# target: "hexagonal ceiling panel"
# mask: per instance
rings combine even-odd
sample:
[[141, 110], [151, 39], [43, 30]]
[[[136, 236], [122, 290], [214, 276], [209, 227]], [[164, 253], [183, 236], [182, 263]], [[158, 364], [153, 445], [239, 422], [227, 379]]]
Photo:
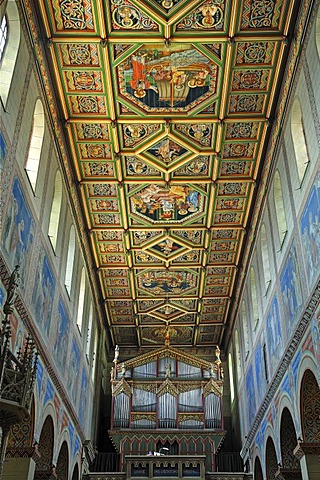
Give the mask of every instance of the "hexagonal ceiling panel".
[[[230, 309], [239, 285], [242, 258], [249, 252], [248, 238], [260, 186], [264, 185], [268, 174], [265, 151], [279, 88], [279, 75], [286, 61], [289, 26], [294, 12], [294, 0], [238, 0], [112, 0], [105, 2], [94, 0], [43, 0], [36, 2], [25, 0], [40, 64], [50, 66], [42, 69], [45, 81], [55, 89], [54, 96], [50, 92], [53, 117], [57, 120], [55, 101], [59, 103], [59, 126], [62, 119], [66, 129], [57, 129], [57, 137], [61, 144], [68, 144], [69, 155], [64, 160], [71, 184], [80, 186], [72, 192], [72, 200], [77, 194], [83, 207], [74, 210], [85, 219], [91, 250], [85, 250], [90, 265], [95, 262], [97, 291], [105, 308], [105, 324], [112, 342], [128, 347], [151, 347], [163, 344], [164, 328], [170, 325], [172, 342], [178, 345], [207, 346], [222, 340]], [[48, 42], [38, 41], [36, 25], [31, 23], [33, 14], [38, 14]]]
[[198, 47], [185, 44], [173, 44], [166, 47], [164, 44], [145, 44], [116, 66], [116, 81], [118, 88], [119, 100], [125, 105], [137, 112], [141, 111], [151, 114], [192, 112], [198, 107], [207, 104], [215, 95], [217, 91], [218, 74], [219, 68], [210, 56], [206, 54]]

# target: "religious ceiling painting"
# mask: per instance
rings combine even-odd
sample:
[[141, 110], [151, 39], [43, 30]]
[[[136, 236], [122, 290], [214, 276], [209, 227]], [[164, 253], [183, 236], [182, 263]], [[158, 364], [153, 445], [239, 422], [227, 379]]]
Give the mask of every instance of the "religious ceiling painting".
[[167, 224], [203, 223], [203, 217], [205, 213], [206, 203], [206, 193], [201, 189], [193, 185], [170, 184], [169, 186], [157, 184], [152, 184], [143, 187], [138, 190], [131, 192], [129, 205], [131, 216], [142, 223], [146, 223], [152, 225]]
[[[194, 328], [190, 326], [170, 326], [169, 330], [170, 338], [170, 343], [173, 345], [178, 345], [180, 344], [185, 345], [192, 345], [193, 336], [194, 332]], [[156, 343], [157, 344], [162, 342], [168, 330], [165, 326], [155, 327], [140, 327], [141, 337], [144, 342], [152, 344]]]
[[177, 270], [167, 271], [167, 269], [161, 270], [150, 270], [139, 272], [137, 274], [136, 281], [138, 290], [143, 294], [148, 296], [159, 295], [179, 296], [183, 294], [190, 294], [191, 292], [195, 292], [197, 285], [199, 276], [197, 270]]
[[214, 97], [217, 91], [217, 86], [219, 67], [213, 60], [199, 48], [191, 44], [174, 44], [167, 47], [163, 44], [144, 44], [117, 66], [116, 71], [117, 75], [116, 80], [119, 91], [119, 100], [137, 112], [142, 112], [155, 114], [182, 113], [191, 112]]
[[246, 240], [252, 226], [251, 217], [264, 173], [265, 153], [279, 87], [279, 74], [285, 63], [288, 50], [287, 37], [293, 12], [293, 0], [254, 1], [250, 0], [120, 0], [101, 2], [94, 0], [40, 0], [37, 6], [48, 43], [44, 55], [51, 66], [52, 78], [71, 161], [65, 159], [67, 168], [74, 173], [73, 183], [80, 198], [91, 247], [89, 262], [95, 264], [102, 302], [105, 306], [106, 324], [112, 342], [126, 348], [138, 346], [148, 348], [163, 344], [162, 328], [172, 327], [172, 342], [178, 345], [204, 346], [221, 342], [229, 319], [229, 308], [238, 287], [240, 260], [247, 250]]

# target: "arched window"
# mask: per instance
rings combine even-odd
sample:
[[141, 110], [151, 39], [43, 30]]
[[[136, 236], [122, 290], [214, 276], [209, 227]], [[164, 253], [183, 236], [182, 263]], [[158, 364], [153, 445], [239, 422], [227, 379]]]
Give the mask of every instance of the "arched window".
[[256, 280], [255, 271], [253, 267], [251, 267], [250, 275], [251, 295], [253, 310], [253, 320], [254, 330], [255, 330], [259, 321], [258, 300], [257, 293]]
[[265, 342], [263, 345], [263, 359], [264, 367], [265, 379], [268, 384], [269, 382], [269, 376], [268, 365], [268, 361], [267, 348]]
[[239, 382], [240, 380], [242, 375], [241, 360], [240, 350], [239, 339], [238, 330], [235, 330], [235, 346], [236, 354], [236, 358], [237, 376]]
[[78, 304], [77, 321], [77, 325], [81, 334], [82, 329], [84, 310], [85, 290], [86, 284], [86, 280], [85, 271], [84, 267], [82, 267], [80, 284], [79, 297]]
[[244, 348], [245, 352], [244, 357], [245, 361], [248, 357], [250, 345], [249, 340], [249, 331], [248, 320], [247, 316], [246, 309], [245, 301], [242, 302], [241, 311], [241, 316], [243, 328]]
[[62, 198], [62, 180], [61, 175], [59, 171], [57, 171], [56, 176], [52, 203], [49, 224], [48, 235], [51, 241], [54, 251], [56, 247], [57, 238], [59, 223], [61, 206]]
[[66, 441], [64, 441], [61, 447], [57, 461], [56, 468], [57, 478], [60, 479], [68, 479], [69, 475], [68, 476], [69, 456], [68, 446]]
[[25, 169], [29, 179], [31, 185], [34, 191], [35, 191], [36, 184], [38, 173], [41, 152], [44, 134], [44, 130], [45, 120], [44, 114], [43, 105], [40, 99], [38, 99], [35, 106], [33, 118], [33, 124], [32, 129], [31, 140]]
[[275, 475], [278, 469], [278, 463], [277, 456], [275, 448], [273, 441], [269, 436], [266, 445], [266, 450], [265, 454], [266, 462], [266, 478], [271, 480], [275, 478]]
[[320, 57], [320, 7], [319, 7], [317, 12], [316, 25], [316, 45], [318, 53], [319, 59]]
[[4, 15], [0, 26], [0, 63], [2, 59], [4, 54], [7, 43], [8, 37], [8, 24], [7, 17], [8, 16]]
[[94, 381], [96, 369], [97, 361], [97, 357], [98, 339], [98, 332], [96, 327], [94, 337], [94, 345], [92, 363], [92, 370], [91, 375], [92, 381]]
[[231, 402], [233, 402], [235, 395], [234, 382], [233, 371], [233, 367], [232, 356], [230, 352], [228, 355], [228, 368], [229, 372], [230, 386]]
[[90, 305], [88, 322], [87, 333], [86, 353], [88, 359], [90, 358], [91, 342], [92, 331], [93, 317], [93, 308], [92, 303], [91, 301]]
[[6, 12], [1, 21], [0, 42], [0, 64], [1, 68], [0, 83], [0, 95], [3, 106], [5, 107], [7, 100], [11, 84], [19, 47], [20, 39], [20, 23], [18, 9], [14, 0], [9, 0], [7, 4]]
[[281, 246], [283, 242], [287, 233], [287, 223], [284, 205], [281, 181], [279, 172], [276, 171], [274, 179], [274, 199], [275, 203], [276, 215], [278, 230], [279, 240]]
[[258, 457], [256, 457], [254, 467], [254, 479], [257, 480], [263, 480], [263, 476], [262, 469], [260, 461]]
[[271, 282], [270, 260], [269, 259], [268, 240], [267, 238], [265, 224], [262, 224], [261, 231], [261, 244], [262, 260], [263, 266], [264, 280], [266, 284], [266, 290], [267, 290]]
[[300, 184], [303, 180], [305, 173], [309, 163], [309, 159], [308, 154], [302, 114], [300, 102], [298, 98], [295, 98], [292, 108], [291, 115], [291, 126], [292, 138], [294, 147], [296, 163], [297, 167]]
[[74, 263], [75, 251], [75, 230], [73, 225], [71, 225], [70, 230], [69, 239], [68, 250], [66, 267], [65, 278], [65, 286], [68, 292], [68, 293], [70, 297], [71, 292], [72, 280]]

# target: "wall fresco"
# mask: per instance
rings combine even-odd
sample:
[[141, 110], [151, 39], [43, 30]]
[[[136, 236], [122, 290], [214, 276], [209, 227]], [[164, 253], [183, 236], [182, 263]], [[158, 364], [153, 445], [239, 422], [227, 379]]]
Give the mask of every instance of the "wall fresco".
[[85, 367], [83, 367], [81, 374], [81, 384], [80, 393], [81, 391], [80, 397], [78, 413], [79, 420], [81, 424], [85, 427], [86, 424], [88, 419], [87, 413], [86, 408], [87, 410], [87, 398], [88, 382], [88, 378], [87, 373]]
[[297, 260], [296, 249], [293, 243], [292, 244], [285, 262], [280, 278], [282, 296], [284, 312], [285, 323], [288, 337], [290, 336], [294, 322], [296, 321], [303, 305], [303, 296], [299, 270]]
[[256, 395], [254, 382], [254, 378], [253, 367], [251, 363], [246, 376], [246, 382], [247, 404], [247, 410], [249, 425], [251, 426], [253, 422], [255, 416], [256, 408]]
[[319, 374], [318, 376], [320, 380], [320, 307], [319, 307], [311, 322], [311, 332], [313, 347], [314, 354], [316, 359], [318, 363], [319, 369], [318, 368]]
[[67, 388], [71, 399], [74, 405], [76, 406], [79, 392], [79, 382], [80, 372], [79, 368], [81, 355], [79, 347], [76, 340], [75, 335], [72, 340], [70, 359], [68, 363], [68, 371]]
[[66, 308], [61, 298], [60, 297], [58, 305], [57, 318], [56, 330], [54, 339], [54, 343], [53, 352], [55, 360], [63, 376], [66, 368], [66, 362], [68, 350], [69, 338], [70, 322], [66, 310]]
[[20, 264], [20, 277], [21, 281], [20, 288], [24, 289], [27, 276], [30, 264], [30, 253], [34, 238], [35, 224], [29, 208], [26, 201], [20, 182], [16, 176], [13, 182], [11, 197], [8, 203], [8, 208], [3, 231], [2, 244], [7, 257], [8, 262], [12, 270], [16, 264]]
[[315, 179], [300, 221], [300, 226], [302, 238], [302, 243], [306, 261], [307, 273], [307, 281], [310, 288], [311, 288], [317, 276], [320, 272], [320, 228], [319, 230], [320, 220], [320, 172], [318, 172]]
[[32, 309], [35, 320], [42, 331], [48, 336], [50, 331], [52, 310], [56, 281], [46, 254], [42, 248], [38, 265], [32, 298]]
[[269, 357], [270, 372], [273, 373], [281, 357], [283, 348], [281, 331], [280, 322], [280, 318], [278, 300], [276, 296], [273, 299], [267, 315], [266, 322], [266, 330], [267, 342]]
[[5, 159], [7, 152], [7, 147], [3, 133], [0, 130], [0, 174], [2, 173], [5, 161]]
[[265, 369], [263, 355], [263, 347], [261, 339], [259, 339], [258, 343], [255, 350], [254, 357], [255, 372], [257, 389], [257, 398], [259, 404], [264, 396], [267, 384], [265, 374]]

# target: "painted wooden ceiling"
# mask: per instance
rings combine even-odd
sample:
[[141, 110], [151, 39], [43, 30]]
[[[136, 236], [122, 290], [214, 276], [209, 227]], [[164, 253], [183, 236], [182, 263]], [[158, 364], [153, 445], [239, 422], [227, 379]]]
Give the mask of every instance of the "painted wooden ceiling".
[[221, 342], [237, 282], [240, 259], [247, 245], [246, 238], [254, 202], [259, 189], [269, 122], [275, 103], [285, 54], [286, 40], [294, 2], [289, 0], [193, 0], [39, 0], [42, 22], [49, 43], [49, 53], [55, 87], [65, 123], [72, 166], [78, 181], [85, 220], [89, 233], [109, 330], [113, 343], [128, 347], [162, 345], [167, 327], [172, 345], [211, 346]]

